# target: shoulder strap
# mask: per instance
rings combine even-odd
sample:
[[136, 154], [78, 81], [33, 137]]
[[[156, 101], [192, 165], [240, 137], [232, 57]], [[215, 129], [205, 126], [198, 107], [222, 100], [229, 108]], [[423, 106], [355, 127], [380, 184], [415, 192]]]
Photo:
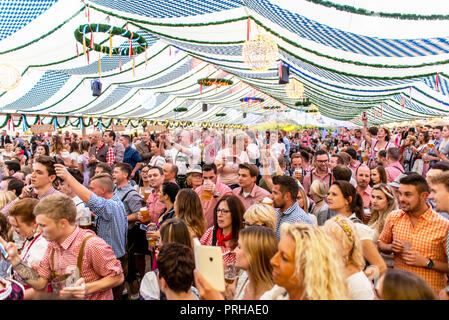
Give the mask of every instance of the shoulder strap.
[[132, 191], [134, 191], [138, 192], [134, 189], [129, 190], [122, 198], [121, 201], [123, 202]]
[[212, 246], [215, 246], [217, 242], [217, 235], [215, 227], [212, 230]]
[[56, 277], [56, 275], [54, 265], [54, 258], [55, 250], [53, 247], [51, 252], [50, 259], [50, 265], [51, 277], [52, 279]]
[[81, 245], [81, 247], [78, 256], [77, 261], [77, 265], [79, 272], [80, 277], [82, 277], [82, 262], [84, 254], [84, 251], [86, 243], [89, 238], [95, 237], [95, 235], [88, 235], [83, 241]]

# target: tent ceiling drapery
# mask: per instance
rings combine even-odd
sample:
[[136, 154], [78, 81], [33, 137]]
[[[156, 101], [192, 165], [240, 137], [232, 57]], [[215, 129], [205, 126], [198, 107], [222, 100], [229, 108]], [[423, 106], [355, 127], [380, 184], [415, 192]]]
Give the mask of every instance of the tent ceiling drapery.
[[[304, 93], [319, 110], [324, 119], [329, 118], [359, 123], [361, 111], [366, 111], [372, 124], [448, 116], [449, 112], [449, 9], [444, 6], [432, 10], [429, 3], [410, 6], [408, 1], [396, 1], [407, 5], [402, 7], [396, 3], [390, 10], [384, 0], [358, 8], [351, 8], [353, 1], [298, 0], [294, 2], [279, 0], [176, 0], [163, 2], [152, 0], [93, 0], [89, 1], [57, 0], [28, 1], [4, 0], [0, 8], [0, 62], [12, 65], [23, 74], [18, 87], [9, 91], [0, 91], [0, 112], [17, 113], [106, 117], [228, 123], [249, 125], [264, 120], [269, 110], [262, 107], [273, 105], [299, 110], [294, 100], [287, 96], [284, 85], [278, 83], [278, 61], [288, 64], [292, 76], [304, 84]], [[81, 44], [76, 42], [73, 33], [78, 27], [90, 22], [126, 28], [146, 39], [147, 52], [128, 57], [90, 51], [88, 60]], [[279, 60], [266, 71], [252, 71], [242, 59], [242, 47], [249, 33], [251, 37], [265, 32], [272, 36], [279, 48]], [[200, 87], [197, 80], [203, 78], [225, 78], [233, 81], [232, 85], [219, 87]], [[98, 98], [91, 95], [90, 81], [99, 77], [100, 69], [104, 92]], [[93, 31], [94, 43], [109, 46], [109, 34]], [[115, 36], [111, 38], [113, 47], [129, 48], [127, 38]], [[264, 103], [247, 105], [239, 100], [248, 96], [264, 98]], [[173, 112], [176, 107], [187, 107], [188, 112]], [[207, 112], [202, 111], [202, 103], [210, 105]]]

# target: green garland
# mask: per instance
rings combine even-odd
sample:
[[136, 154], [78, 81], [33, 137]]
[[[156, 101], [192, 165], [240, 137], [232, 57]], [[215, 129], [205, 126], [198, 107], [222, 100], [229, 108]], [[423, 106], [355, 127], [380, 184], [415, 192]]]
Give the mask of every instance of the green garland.
[[232, 85], [234, 81], [222, 78], [203, 78], [198, 80], [197, 79], [198, 84], [204, 86], [210, 86], [214, 85], [221, 86], [225, 86]]
[[311, 105], [311, 103], [309, 99], [310, 98], [306, 98], [306, 99], [298, 101], [295, 104], [295, 106], [307, 106]]
[[176, 107], [178, 108], [174, 108], [173, 111], [176, 112], [186, 112], [188, 109], [185, 107]]
[[[75, 39], [82, 44], [85, 43], [86, 49], [91, 47], [91, 40], [84, 36], [90, 32], [100, 32], [112, 35], [125, 37], [131, 40], [137, 40], [138, 46], [132, 48], [132, 54], [137, 55], [145, 51], [148, 45], [145, 39], [136, 32], [132, 32], [123, 28], [115, 27], [109, 25], [103, 24], [86, 24], [78, 26], [74, 33]], [[118, 47], [114, 47], [112, 50], [112, 54], [126, 56], [130, 56], [130, 47], [122, 48]], [[108, 54], [110, 53], [111, 48], [94, 43], [93, 46], [93, 50], [103, 53]]]
[[378, 16], [382, 17], [399, 19], [404, 20], [449, 20], [449, 15], [431, 14], [433, 15], [408, 14], [397, 13], [377, 12], [361, 8], [356, 8], [352, 6], [346, 5], [337, 4], [330, 1], [320, 0], [305, 0], [309, 2], [327, 7], [333, 8], [337, 10], [356, 14], [370, 16]]
[[218, 117], [222, 117], [226, 116], [226, 113], [217, 113], [216, 116]]

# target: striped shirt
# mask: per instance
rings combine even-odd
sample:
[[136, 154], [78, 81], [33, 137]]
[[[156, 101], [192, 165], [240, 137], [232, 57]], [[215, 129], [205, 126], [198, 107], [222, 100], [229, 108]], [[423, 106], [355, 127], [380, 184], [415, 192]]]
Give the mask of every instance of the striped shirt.
[[283, 212], [278, 209], [276, 210], [277, 218], [276, 235], [280, 240], [280, 226], [284, 223], [289, 223], [293, 224], [302, 223], [312, 225], [312, 222], [310, 218], [301, 207], [300, 208], [298, 204], [295, 200], [294, 204]]
[[112, 198], [108, 199], [103, 198], [92, 193], [87, 205], [89, 208], [95, 215], [95, 219], [97, 227], [97, 233], [107, 244], [111, 246], [117, 258], [124, 257], [127, 234], [128, 223], [125, 209], [123, 204], [116, 194]]

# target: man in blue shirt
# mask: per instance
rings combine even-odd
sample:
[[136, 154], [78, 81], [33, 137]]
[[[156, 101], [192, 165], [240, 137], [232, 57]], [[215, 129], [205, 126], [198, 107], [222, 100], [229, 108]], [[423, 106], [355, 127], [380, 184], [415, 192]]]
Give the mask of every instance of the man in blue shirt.
[[[121, 262], [123, 270], [127, 270], [127, 260], [125, 254], [125, 248], [127, 240], [128, 221], [125, 208], [121, 200], [113, 193], [114, 185], [112, 178], [109, 174], [99, 174], [90, 179], [89, 186], [89, 190], [85, 187], [74, 178], [63, 165], [54, 164], [56, 175], [71, 187], [73, 191], [88, 207], [95, 215], [95, 219], [97, 227], [97, 235], [103, 239], [107, 244], [111, 246], [116, 258]], [[125, 284], [113, 289], [115, 299], [120, 299]], [[125, 278], [128, 272], [124, 272]]]
[[133, 169], [132, 173], [131, 174], [130, 179], [134, 178], [136, 174], [140, 169], [143, 165], [142, 159], [138, 151], [135, 149], [131, 147], [131, 137], [128, 135], [120, 135], [119, 141], [125, 148], [124, 156], [123, 158], [123, 162], [126, 163], [130, 164]]
[[277, 219], [276, 234], [280, 240], [280, 225], [285, 222], [295, 224], [297, 223], [312, 224], [312, 221], [305, 211], [298, 205], [297, 198], [299, 190], [299, 187], [296, 181], [293, 177], [283, 175], [273, 177], [273, 184], [272, 195], [273, 205], [276, 209]]

